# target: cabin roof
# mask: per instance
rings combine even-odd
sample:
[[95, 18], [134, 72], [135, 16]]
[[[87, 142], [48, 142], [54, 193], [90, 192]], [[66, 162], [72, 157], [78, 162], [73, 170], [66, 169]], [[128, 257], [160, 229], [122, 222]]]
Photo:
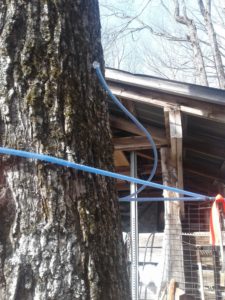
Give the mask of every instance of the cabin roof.
[[[218, 192], [223, 193], [225, 181], [225, 90], [217, 89], [144, 75], [134, 74], [118, 70], [107, 68], [105, 73], [107, 81], [112, 91], [122, 102], [128, 110], [132, 112], [149, 131], [156, 143], [158, 151], [161, 147], [169, 147], [174, 148], [174, 138], [181, 144], [181, 149], [175, 150], [177, 157], [182, 157], [183, 178], [184, 188], [191, 191], [213, 196]], [[112, 101], [108, 99], [110, 114], [110, 122], [112, 130], [115, 152], [115, 161], [117, 172], [121, 172], [129, 174], [129, 152], [135, 150], [138, 154], [138, 175], [142, 178], [147, 178], [147, 174], [150, 173], [152, 165], [152, 151], [145, 137], [128, 119]], [[129, 184], [118, 182], [118, 191], [122, 194], [127, 194], [129, 191]], [[159, 163], [156, 175], [153, 181], [162, 183], [162, 173], [159, 159]], [[153, 189], [145, 193], [149, 196], [159, 196], [163, 193]], [[178, 116], [181, 117], [181, 125]]]

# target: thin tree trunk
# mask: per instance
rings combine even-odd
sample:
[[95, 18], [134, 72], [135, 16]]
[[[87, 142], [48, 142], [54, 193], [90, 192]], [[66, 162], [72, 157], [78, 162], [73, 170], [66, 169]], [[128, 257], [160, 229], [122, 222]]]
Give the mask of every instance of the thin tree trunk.
[[[195, 25], [193, 20], [188, 17], [186, 12], [186, 8], [184, 5], [183, 10], [184, 15], [182, 17], [180, 14], [180, 9], [179, 0], [174, 0], [175, 6], [175, 20], [179, 23], [183, 25], [187, 26], [189, 33], [188, 38], [191, 44], [193, 50], [194, 58], [194, 63], [196, 70], [197, 74], [197, 78], [199, 78], [199, 83], [202, 85], [209, 86], [208, 82], [203, 55], [200, 45], [196, 25]], [[182, 4], [185, 5], [185, 3]]]
[[[109, 131], [107, 109], [104, 96], [92, 70], [92, 62], [97, 59], [103, 66], [98, 5], [97, 0], [46, 0], [11, 0], [0, 3], [0, 145], [3, 146], [49, 154], [73, 161], [112, 170], [112, 148]], [[39, 162], [13, 157], [1, 156], [0, 191], [0, 299], [7, 300], [82, 299], [130, 299], [121, 232], [117, 199], [113, 180]]]
[[217, 39], [216, 32], [215, 32], [211, 16], [211, 0], [207, 0], [207, 4], [206, 9], [202, 0], [198, 0], [198, 2], [201, 13], [204, 18], [207, 31], [212, 51], [214, 60], [219, 83], [219, 87], [224, 89], [225, 87], [225, 73], [221, 55]]

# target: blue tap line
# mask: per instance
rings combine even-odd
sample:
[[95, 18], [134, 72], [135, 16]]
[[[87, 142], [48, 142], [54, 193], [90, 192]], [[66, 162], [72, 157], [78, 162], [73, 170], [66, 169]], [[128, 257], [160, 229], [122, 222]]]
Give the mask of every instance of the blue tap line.
[[0, 154], [11, 155], [25, 158], [30, 159], [34, 159], [43, 161], [62, 166], [75, 169], [82, 171], [96, 174], [130, 182], [133, 182], [140, 185], [147, 186], [162, 190], [166, 190], [174, 192], [193, 197], [201, 198], [203, 200], [209, 199], [209, 197], [201, 194], [191, 192], [176, 188], [162, 185], [157, 183], [151, 182], [136, 178], [104, 170], [97, 168], [92, 167], [68, 161], [55, 157], [47, 155], [30, 152], [8, 148], [0, 147]]
[[[153, 139], [151, 135], [146, 129], [134, 116], [134, 115], [129, 112], [126, 108], [113, 94], [107, 84], [102, 74], [99, 63], [95, 61], [93, 64], [93, 67], [96, 71], [97, 76], [101, 84], [104, 89], [108, 94], [116, 105], [128, 116], [137, 127], [138, 128], [145, 134], [149, 142], [152, 147], [153, 155], [153, 167], [150, 175], [148, 179], [146, 180], [151, 181], [154, 176], [156, 172], [158, 161], [158, 157], [157, 148]], [[137, 192], [122, 198], [124, 199], [128, 197], [129, 198], [134, 196], [141, 192], [145, 187], [145, 185], [141, 187], [136, 191]]]
[[[144, 133], [149, 141], [150, 145], [152, 146], [154, 162], [153, 163], [153, 167], [150, 175], [146, 182], [150, 182], [155, 174], [156, 172], [158, 161], [158, 155], [156, 146], [153, 139], [151, 135], [146, 129], [126, 108], [117, 98], [111, 91], [106, 82], [105, 79], [102, 74], [99, 63], [95, 61], [93, 64], [93, 68], [95, 69], [97, 76], [103, 88], [107, 93], [115, 104], [126, 114], [137, 127], [138, 128]], [[188, 197], [172, 198], [143, 198], [137, 197], [138, 193], [139, 193], [148, 185], [143, 183], [143, 185], [134, 193], [130, 195], [120, 198], [119, 201], [122, 202], [139, 201], [137, 202], [158, 201], [177, 201], [175, 200], [183, 201], [187, 201], [204, 200], [215, 199], [212, 197], [205, 196], [198, 194], [200, 197], [195, 195], [198, 195], [194, 193], [188, 192], [191, 197], [187, 198]], [[165, 185], [163, 189], [171, 190], [169, 189], [172, 187], [166, 187]], [[175, 190], [172, 191], [178, 190], [177, 191], [179, 190], [175, 188], [171, 188]], [[158, 188], [157, 187], [153, 185], [150, 186]], [[163, 185], [161, 185], [162, 189]], [[181, 193], [184, 194], [186, 193]]]
[[143, 197], [133, 198], [135, 197], [128, 198], [128, 197], [124, 199], [125, 198], [119, 199], [119, 202], [134, 202], [132, 201], [139, 202], [151, 202], [168, 201], [214, 201], [215, 199], [215, 197], [211, 197], [205, 196], [204, 198], [200, 197], [176, 197], [172, 198], [156, 197]]

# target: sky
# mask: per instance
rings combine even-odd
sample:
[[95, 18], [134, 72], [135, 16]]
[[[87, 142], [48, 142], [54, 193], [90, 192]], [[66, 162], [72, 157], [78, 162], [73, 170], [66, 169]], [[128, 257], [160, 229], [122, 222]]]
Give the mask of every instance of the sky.
[[[151, 53], [157, 52], [155, 53], [163, 52], [167, 51], [167, 45], [161, 46], [161, 38], [153, 36], [148, 29], [136, 30], [135, 29], [144, 27], [144, 25], [150, 25], [153, 30], [160, 32], [166, 31], [171, 34], [177, 34], [184, 36], [175, 22], [174, 24], [173, 16], [168, 14], [168, 13], [161, 5], [161, 0], [144, 1], [140, 0], [100, 0], [100, 5], [102, 28], [102, 40], [105, 53], [106, 65], [113, 67], [127, 70], [133, 72], [148, 73], [148, 68], [145, 61], [151, 59], [143, 53], [151, 49]], [[138, 22], [134, 19], [127, 28], [128, 17], [136, 16], [140, 15], [139, 17], [145, 24]], [[120, 37], [115, 36], [117, 31], [121, 31]], [[115, 10], [119, 17], [114, 16]]]
[[[174, 10], [173, 1], [163, 0], [99, 0], [100, 6], [102, 29], [102, 40], [105, 56], [106, 66], [108, 66], [132, 72], [153, 75], [166, 78], [196, 83], [190, 71], [193, 67], [193, 53], [190, 47], [187, 43], [173, 42], [169, 42], [164, 38], [152, 34], [147, 26], [151, 26], [151, 29], [159, 33], [166, 32], [167, 35], [176, 36], [182, 38], [186, 38], [188, 32], [186, 27], [177, 23], [174, 19]], [[220, 4], [225, 8], [224, 0], [211, 0], [214, 4], [213, 13], [216, 17], [218, 21], [215, 28], [220, 36], [225, 36], [225, 19]], [[203, 40], [207, 40], [201, 28], [203, 20], [196, 6], [196, 0], [186, 0], [188, 8], [187, 11], [189, 17], [197, 19], [198, 25], [198, 32]], [[143, 24], [135, 19], [127, 26], [127, 22], [133, 17], [138, 15]], [[204, 49], [206, 56], [210, 56], [206, 45]], [[168, 5], [168, 10], [162, 5], [163, 1]], [[178, 68], [184, 65], [182, 73]], [[144, 27], [146, 25], [144, 30], [136, 30]], [[175, 68], [170, 68], [173, 64]]]

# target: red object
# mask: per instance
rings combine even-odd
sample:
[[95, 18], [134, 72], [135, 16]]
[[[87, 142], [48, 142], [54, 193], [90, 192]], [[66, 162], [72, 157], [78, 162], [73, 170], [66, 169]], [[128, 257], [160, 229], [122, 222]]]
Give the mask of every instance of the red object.
[[220, 245], [221, 241], [221, 233], [220, 214], [218, 204], [221, 203], [222, 205], [223, 212], [225, 213], [225, 200], [219, 193], [216, 197], [211, 209], [210, 218], [210, 244], [214, 245], [212, 246]]

